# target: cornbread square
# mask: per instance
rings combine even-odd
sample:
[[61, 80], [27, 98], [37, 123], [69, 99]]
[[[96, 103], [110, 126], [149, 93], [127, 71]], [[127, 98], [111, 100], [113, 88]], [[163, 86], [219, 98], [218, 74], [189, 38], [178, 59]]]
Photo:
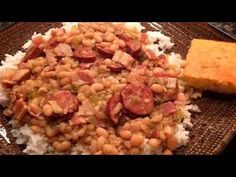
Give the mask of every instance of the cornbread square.
[[236, 43], [226, 42], [222, 42], [210, 40], [198, 39], [193, 39], [189, 50], [186, 59], [186, 61], [183, 73], [183, 78], [188, 85], [205, 90], [209, 90], [229, 94], [236, 93]]

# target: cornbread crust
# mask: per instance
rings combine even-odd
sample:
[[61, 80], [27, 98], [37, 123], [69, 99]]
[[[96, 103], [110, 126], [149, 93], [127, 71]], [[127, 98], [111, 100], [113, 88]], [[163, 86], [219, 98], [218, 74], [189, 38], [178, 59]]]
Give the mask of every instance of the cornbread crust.
[[232, 93], [236, 93], [236, 43], [224, 42], [215, 41], [211, 40], [197, 39], [193, 39], [189, 50], [186, 59], [186, 61], [183, 73], [183, 78], [186, 83], [191, 86], [197, 88], [219, 92], [228, 94]]

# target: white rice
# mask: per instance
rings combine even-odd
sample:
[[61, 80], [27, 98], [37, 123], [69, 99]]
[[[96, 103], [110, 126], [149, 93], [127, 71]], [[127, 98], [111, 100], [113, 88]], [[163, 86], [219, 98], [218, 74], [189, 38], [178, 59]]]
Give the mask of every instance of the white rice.
[[189, 131], [186, 131], [183, 125], [184, 124], [177, 124], [177, 128], [175, 136], [177, 140], [178, 146], [179, 147], [183, 145], [185, 146], [188, 142], [189, 140]]
[[[48, 144], [48, 140], [46, 137], [33, 133], [27, 124], [26, 124], [18, 129], [14, 129], [11, 131], [13, 136], [16, 138], [16, 144], [27, 144], [27, 148], [23, 150], [24, 153], [33, 155], [36, 154], [52, 154], [53, 148]], [[181, 123], [177, 124], [176, 133], [175, 135], [179, 146], [186, 145], [189, 139], [189, 131], [185, 130], [186, 127], [191, 127], [191, 113], [188, 111], [193, 111], [198, 112], [200, 111], [197, 105], [188, 105], [180, 109], [183, 116], [183, 120]], [[150, 32], [147, 32], [149, 40], [153, 43], [152, 44], [147, 46], [146, 47], [154, 51], [158, 55], [163, 54], [164, 51], [173, 47], [174, 43], [171, 42], [170, 37], [168, 37], [159, 32], [148, 31]], [[17, 65], [21, 60], [24, 57], [25, 53], [19, 51], [14, 55], [5, 54], [6, 58], [1, 62], [2, 66], [0, 66], [0, 73], [1, 73], [8, 69], [17, 69]], [[179, 54], [171, 53], [168, 62], [169, 67], [181, 68], [183, 64], [183, 60]], [[153, 151], [148, 144], [148, 139], [145, 139], [142, 147], [143, 151], [143, 154], [161, 154], [162, 149], [157, 149]], [[78, 144], [72, 148], [71, 154], [81, 154], [85, 155], [89, 154], [87, 147]], [[125, 24], [127, 28], [131, 29], [135, 29], [138, 31], [145, 29], [140, 23], [134, 22], [129, 22]], [[0, 84], [0, 105], [7, 106], [9, 99], [4, 93], [2, 86]], [[78, 24], [80, 22], [63, 22], [63, 28], [68, 32], [73, 26]], [[51, 35], [51, 29], [43, 35], [39, 33], [34, 33], [33, 37], [41, 35], [46, 41], [50, 39]], [[30, 40], [21, 47], [26, 50], [32, 45], [32, 41]], [[195, 93], [194, 98], [201, 96], [201, 93]], [[155, 41], [158, 41], [158, 44], [154, 44]], [[180, 86], [184, 87], [184, 83]]]
[[158, 31], [148, 31], [147, 33], [149, 41], [153, 44], [154, 44], [154, 42], [158, 41], [158, 45], [161, 49], [165, 50], [167, 49], [171, 49], [174, 45], [175, 44], [171, 42], [171, 38], [167, 36], [166, 36], [160, 32]]
[[12, 132], [11, 130], [13, 137], [17, 138], [16, 143], [19, 144], [23, 144], [27, 143], [27, 145], [26, 149], [23, 150], [24, 153], [32, 155], [37, 155], [37, 154], [41, 155], [46, 153], [48, 152], [48, 148], [49, 144], [48, 143], [48, 139], [44, 136], [39, 135], [37, 134], [33, 134], [32, 130], [31, 130], [27, 124], [26, 124], [18, 129], [13, 129]]
[[167, 62], [168, 67], [173, 68], [179, 68], [183, 67], [184, 61], [181, 56], [182, 55], [177, 54], [172, 52], [168, 58], [168, 64]]

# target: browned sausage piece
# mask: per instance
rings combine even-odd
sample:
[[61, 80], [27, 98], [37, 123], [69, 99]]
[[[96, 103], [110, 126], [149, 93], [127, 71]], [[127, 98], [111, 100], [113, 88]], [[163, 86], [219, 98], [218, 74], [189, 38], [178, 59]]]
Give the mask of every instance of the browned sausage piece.
[[114, 54], [114, 52], [110, 51], [110, 50], [99, 45], [96, 45], [97, 50], [99, 54], [107, 58], [112, 58]]
[[142, 46], [140, 42], [138, 41], [132, 40], [130, 40], [126, 42], [127, 52], [132, 55], [132, 57], [136, 58], [142, 51]]
[[107, 115], [111, 120], [114, 124], [117, 124], [119, 121], [121, 117], [122, 112], [121, 110], [122, 106], [121, 102], [121, 98], [120, 94], [116, 94], [112, 96], [108, 101], [106, 107], [106, 113]]
[[130, 111], [131, 112], [137, 115], [146, 115], [150, 113], [153, 109], [154, 105], [154, 101], [152, 92], [150, 88], [143, 84], [130, 84], [128, 85], [122, 89], [121, 93], [122, 101], [124, 105], [124, 107]]
[[76, 50], [75, 48], [74, 54], [75, 58], [79, 60], [79, 62], [86, 63], [88, 63], [95, 62], [96, 58], [96, 54], [95, 53], [92, 49], [91, 47], [87, 47], [82, 46], [78, 47]]
[[57, 39], [53, 37], [51, 38], [47, 41], [45, 45], [45, 49], [50, 49], [56, 47], [58, 44], [57, 40], [55, 40]]
[[116, 32], [115, 36], [116, 34], [116, 38], [117, 36], [120, 40], [121, 39], [126, 42], [132, 39], [128, 36], [128, 35], [123, 32]]
[[42, 55], [43, 53], [43, 49], [40, 48], [36, 46], [35, 46], [31, 47], [31, 48], [27, 50], [26, 55], [24, 57], [21, 62], [27, 62], [28, 60], [36, 58]]
[[113, 63], [107, 67], [109, 68], [111, 72], [118, 73], [119, 73], [124, 69], [126, 68], [122, 65], [118, 63]]
[[91, 84], [95, 81], [94, 80], [89, 74], [82, 70], [78, 69], [77, 69], [75, 70], [74, 71], [72, 77], [72, 81], [82, 81], [84, 85], [85, 84]]
[[176, 111], [176, 108], [173, 102], [166, 102], [168, 103], [164, 103], [162, 110], [162, 115], [164, 116], [168, 116], [172, 114]]
[[62, 90], [63, 91], [59, 91], [55, 93], [47, 98], [45, 99], [48, 101], [53, 100], [51, 101], [56, 101], [61, 108], [63, 109], [63, 113], [65, 114], [72, 113], [76, 111], [77, 111], [78, 107], [78, 101], [76, 96], [72, 94], [68, 91]]

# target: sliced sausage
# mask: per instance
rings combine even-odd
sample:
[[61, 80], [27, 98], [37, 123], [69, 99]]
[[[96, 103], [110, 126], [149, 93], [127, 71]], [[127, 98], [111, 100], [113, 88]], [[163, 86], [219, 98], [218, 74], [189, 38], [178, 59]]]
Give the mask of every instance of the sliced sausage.
[[124, 105], [124, 107], [130, 111], [131, 112], [137, 115], [146, 115], [150, 113], [153, 109], [154, 105], [154, 101], [152, 92], [150, 88], [143, 84], [130, 84], [128, 85], [122, 89], [121, 93], [122, 101]]
[[122, 106], [121, 102], [121, 98], [120, 94], [116, 94], [110, 98], [107, 103], [106, 108], [106, 113], [107, 115], [111, 120], [114, 124], [117, 124], [119, 121], [121, 117], [122, 112], [121, 107]]
[[25, 102], [21, 97], [20, 99], [15, 102], [13, 109], [13, 118], [19, 121], [22, 121], [25, 117], [27, 113], [27, 106]]
[[22, 60], [21, 62], [25, 62], [31, 59], [38, 58], [36, 57], [42, 56], [43, 52], [43, 49], [42, 49], [37, 46], [35, 46], [31, 47], [31, 48], [27, 50], [26, 54]]
[[141, 33], [139, 41], [144, 44], [145, 44], [145, 45], [149, 43], [148, 36], [146, 33]]
[[20, 69], [20, 71], [19, 69], [11, 79], [13, 81], [19, 83], [24, 80], [28, 78], [30, 75], [30, 70], [28, 69]]
[[88, 63], [95, 62], [96, 58], [96, 54], [95, 53], [92, 49], [91, 47], [87, 47], [82, 46], [78, 47], [76, 50], [75, 48], [74, 54], [75, 58], [79, 60], [79, 62]]
[[152, 50], [148, 49], [144, 49], [144, 53], [147, 57], [148, 59], [153, 60], [157, 60], [158, 58], [158, 57]]
[[92, 84], [94, 81], [93, 77], [89, 75], [89, 74], [82, 70], [78, 69], [74, 70], [72, 77], [72, 81], [78, 81], [83, 82], [80, 84]]
[[161, 54], [158, 56], [158, 60], [163, 62], [164, 63], [168, 62], [167, 61], [167, 56], [165, 54]]
[[127, 41], [131, 40], [131, 39], [128, 35], [123, 32], [116, 32], [115, 36], [116, 35], [119, 39], [121, 39], [126, 42]]
[[115, 54], [112, 59], [113, 61], [118, 63], [124, 66], [125, 68], [130, 69], [131, 69], [132, 65], [134, 62], [134, 58], [132, 56], [125, 52], [119, 50], [115, 52]]
[[124, 66], [118, 63], [113, 63], [107, 67], [109, 68], [111, 72], [118, 73], [120, 73], [124, 68], [125, 70]]
[[166, 102], [168, 103], [164, 103], [162, 110], [162, 115], [164, 116], [168, 116], [174, 113], [176, 110], [175, 104], [172, 102]]
[[69, 123], [72, 127], [73, 126], [81, 124], [81, 117], [80, 117], [76, 114], [75, 113], [69, 121]]
[[132, 55], [132, 57], [136, 58], [142, 51], [142, 46], [140, 42], [138, 41], [132, 40], [130, 40], [126, 42], [127, 52]]
[[147, 82], [147, 74], [146, 76], [147, 71], [147, 67], [144, 65], [138, 65], [133, 69], [132, 69], [130, 73], [129, 73], [127, 78], [128, 80], [128, 82], [133, 83], [143, 83], [143, 84]]
[[79, 66], [81, 69], [88, 69], [94, 65], [96, 63], [80, 63]]
[[76, 96], [72, 94], [68, 91], [66, 91], [62, 90], [64, 91], [59, 91], [48, 97], [45, 102], [52, 101], [56, 101], [59, 106], [63, 109], [63, 114], [73, 113], [74, 112], [78, 110], [78, 101]]
[[44, 40], [42, 36], [37, 36], [33, 38], [32, 37], [32, 42], [35, 46], [39, 46], [44, 43]]
[[47, 41], [45, 45], [45, 49], [50, 49], [56, 47], [58, 44], [57, 40], [55, 40], [57, 39], [53, 37], [51, 38]]
[[111, 51], [107, 48], [105, 48], [100, 45], [96, 45], [96, 48], [99, 54], [107, 58], [112, 58], [114, 54], [115, 53]]

